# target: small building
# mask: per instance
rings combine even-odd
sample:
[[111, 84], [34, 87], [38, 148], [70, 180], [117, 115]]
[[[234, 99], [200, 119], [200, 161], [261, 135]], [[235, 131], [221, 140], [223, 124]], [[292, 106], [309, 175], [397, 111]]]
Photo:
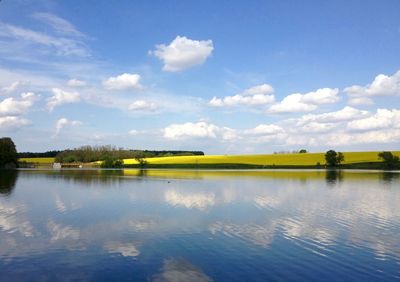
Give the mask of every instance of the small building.
[[61, 163], [53, 163], [53, 169], [61, 169], [62, 165], [61, 167]]

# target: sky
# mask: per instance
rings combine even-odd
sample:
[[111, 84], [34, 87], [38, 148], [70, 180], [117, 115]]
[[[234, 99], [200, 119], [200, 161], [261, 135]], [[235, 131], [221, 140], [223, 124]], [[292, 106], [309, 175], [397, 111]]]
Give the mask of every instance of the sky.
[[19, 151], [35, 151], [59, 150], [87, 145], [113, 145], [130, 149], [179, 150], [201, 150], [208, 154], [259, 154], [306, 149], [312, 153], [331, 149], [345, 151], [399, 150], [400, 140], [400, 0], [271, 1], [102, 1], [1, 0], [0, 5], [0, 136], [12, 137]]

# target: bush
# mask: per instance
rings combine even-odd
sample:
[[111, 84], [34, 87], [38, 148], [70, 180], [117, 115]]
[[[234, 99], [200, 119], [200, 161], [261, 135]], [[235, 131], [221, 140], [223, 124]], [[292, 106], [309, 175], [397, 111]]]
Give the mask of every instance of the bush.
[[388, 169], [389, 170], [393, 169], [400, 168], [400, 162], [399, 157], [394, 155], [391, 152], [387, 151], [383, 151], [385, 152], [380, 152], [378, 155], [379, 158], [383, 160], [383, 165], [384, 169]]
[[18, 158], [15, 144], [14, 143], [11, 138], [7, 137], [3, 137], [5, 138], [0, 138], [0, 168], [14, 168], [17, 166]]
[[116, 159], [112, 157], [106, 157], [102, 162], [100, 166], [102, 168], [123, 168], [123, 160], [119, 159]]
[[327, 166], [334, 167], [340, 165], [343, 160], [344, 162], [344, 156], [341, 152], [337, 153], [337, 152], [333, 150], [330, 150], [326, 152], [325, 157], [326, 162]]

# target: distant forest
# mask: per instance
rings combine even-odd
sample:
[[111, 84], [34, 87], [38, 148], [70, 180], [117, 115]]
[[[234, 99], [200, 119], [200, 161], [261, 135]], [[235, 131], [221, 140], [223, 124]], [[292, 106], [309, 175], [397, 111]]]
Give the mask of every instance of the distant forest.
[[176, 156], [204, 155], [204, 152], [200, 151], [169, 150], [134, 150], [119, 148], [109, 145], [104, 146], [83, 146], [75, 149], [55, 150], [44, 152], [22, 152], [18, 153], [18, 158], [37, 158], [54, 157], [57, 161], [66, 162], [75, 162], [73, 161], [88, 162], [102, 160], [108, 157], [116, 158], [118, 159], [135, 158], [139, 157], [144, 158]]

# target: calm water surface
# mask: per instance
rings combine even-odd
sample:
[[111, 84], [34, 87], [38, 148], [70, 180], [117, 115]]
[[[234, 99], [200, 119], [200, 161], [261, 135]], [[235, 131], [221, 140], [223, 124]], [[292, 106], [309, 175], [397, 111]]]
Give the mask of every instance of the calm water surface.
[[50, 171], [24, 170], [16, 172], [0, 172], [0, 281], [53, 281], [57, 280], [124, 281], [367, 281], [391, 281], [400, 279], [400, 173], [347, 171], [339, 172], [312, 171], [182, 171], [160, 170], [139, 171], [135, 170], [113, 171], [90, 170]]

